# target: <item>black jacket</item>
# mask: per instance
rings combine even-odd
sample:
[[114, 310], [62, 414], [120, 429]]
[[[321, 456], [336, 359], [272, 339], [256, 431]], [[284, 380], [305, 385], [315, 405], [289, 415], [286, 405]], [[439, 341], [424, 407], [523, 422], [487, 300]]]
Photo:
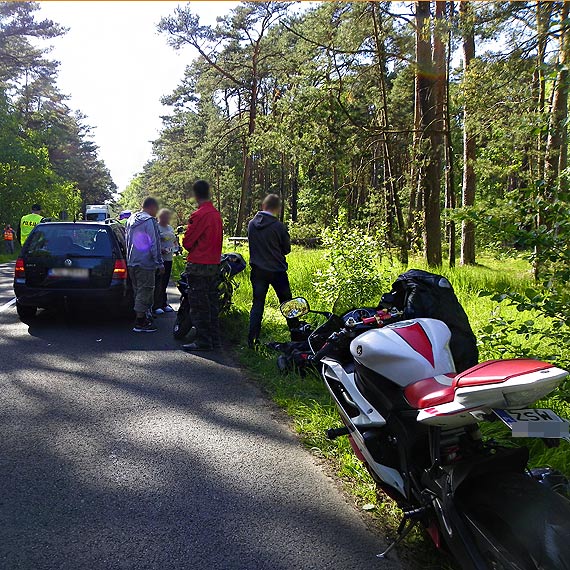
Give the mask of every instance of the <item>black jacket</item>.
[[291, 249], [290, 236], [284, 224], [279, 221], [276, 217], [268, 213], [262, 212], [258, 212], [254, 218], [249, 222], [248, 229], [248, 235], [250, 255], [250, 265], [266, 271], [278, 272], [279, 271], [287, 271], [288, 267], [285, 256], [290, 253]]

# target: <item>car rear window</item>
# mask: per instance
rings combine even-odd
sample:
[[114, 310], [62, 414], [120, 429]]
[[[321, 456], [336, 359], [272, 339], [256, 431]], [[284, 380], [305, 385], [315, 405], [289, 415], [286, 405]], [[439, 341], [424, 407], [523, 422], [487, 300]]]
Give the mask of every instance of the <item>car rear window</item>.
[[104, 213], [87, 213], [85, 217], [86, 221], [104, 221], [106, 220], [108, 216]]
[[78, 226], [51, 226], [46, 223], [36, 228], [26, 244], [26, 251], [29, 256], [57, 256], [108, 257], [112, 256], [112, 243], [108, 232], [105, 228], [97, 227], [90, 228]]

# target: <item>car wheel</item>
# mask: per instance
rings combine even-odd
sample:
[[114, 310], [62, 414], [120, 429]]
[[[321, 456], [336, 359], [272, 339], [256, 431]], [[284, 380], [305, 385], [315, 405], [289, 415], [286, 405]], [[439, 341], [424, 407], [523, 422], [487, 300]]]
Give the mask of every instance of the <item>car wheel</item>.
[[22, 322], [26, 322], [33, 319], [37, 313], [37, 307], [31, 306], [22, 305], [16, 302], [16, 309], [19, 317]]

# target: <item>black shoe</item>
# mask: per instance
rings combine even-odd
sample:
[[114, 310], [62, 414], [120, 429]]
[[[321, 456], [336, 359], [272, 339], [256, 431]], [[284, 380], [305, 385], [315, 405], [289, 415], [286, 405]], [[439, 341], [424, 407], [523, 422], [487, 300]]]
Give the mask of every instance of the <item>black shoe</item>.
[[150, 319], [144, 319], [142, 320], [137, 320], [132, 330], [138, 333], [147, 332], [156, 332], [157, 328]]
[[182, 350], [186, 352], [207, 351], [211, 351], [212, 347], [211, 346], [196, 344], [198, 343], [194, 342], [182, 346]]

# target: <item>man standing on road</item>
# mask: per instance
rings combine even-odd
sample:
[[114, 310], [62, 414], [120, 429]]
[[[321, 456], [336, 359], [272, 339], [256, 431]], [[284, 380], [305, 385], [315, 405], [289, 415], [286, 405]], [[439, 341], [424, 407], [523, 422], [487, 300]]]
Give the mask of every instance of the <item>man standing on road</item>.
[[7, 224], [4, 229], [3, 234], [4, 245], [5, 253], [10, 254], [14, 254], [15, 249], [14, 244], [15, 236], [15, 232], [10, 224]]
[[23, 246], [32, 230], [44, 219], [41, 213], [41, 206], [38, 204], [34, 204], [31, 209], [31, 213], [23, 216], [20, 223], [20, 242], [22, 246]]
[[217, 349], [221, 347], [219, 328], [219, 313], [218, 284], [223, 236], [223, 227], [221, 215], [211, 202], [209, 184], [203, 180], [198, 180], [193, 187], [193, 192], [199, 207], [190, 217], [183, 241], [184, 248], [188, 251], [186, 271], [189, 285], [189, 306], [192, 322], [197, 332], [195, 341], [183, 346], [183, 350], [190, 352]]
[[128, 272], [134, 289], [134, 308], [136, 315], [136, 319], [133, 332], [155, 332], [158, 328], [153, 324], [151, 311], [153, 306], [156, 272], [164, 273], [164, 266], [161, 251], [160, 236], [156, 216], [159, 208], [157, 200], [148, 196], [143, 202], [141, 211], [129, 217], [126, 227], [127, 259]]
[[[262, 204], [262, 209], [248, 224], [248, 235], [251, 271], [251, 279], [253, 290], [253, 301], [250, 316], [248, 346], [253, 349], [259, 340], [266, 296], [271, 285], [281, 303], [291, 299], [292, 295], [287, 273], [288, 267], [286, 256], [291, 252], [291, 243], [289, 234], [284, 224], [280, 222], [279, 217], [282, 205], [281, 198], [274, 194], [268, 194]], [[291, 330], [300, 326], [297, 318], [288, 320], [288, 325]]]

